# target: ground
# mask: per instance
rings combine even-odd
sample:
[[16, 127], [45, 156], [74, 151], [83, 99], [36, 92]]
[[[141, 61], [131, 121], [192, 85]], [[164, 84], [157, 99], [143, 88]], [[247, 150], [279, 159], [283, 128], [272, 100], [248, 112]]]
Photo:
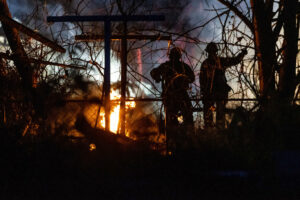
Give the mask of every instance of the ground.
[[300, 199], [300, 193], [297, 187], [300, 186], [300, 174], [280, 174], [274, 165], [269, 165], [264, 167], [248, 169], [236, 169], [223, 165], [222, 160], [215, 155], [211, 154], [211, 161], [207, 161], [200, 152], [192, 151], [182, 152], [172, 156], [162, 156], [155, 152], [145, 150], [139, 151], [132, 149], [127, 151], [123, 149], [113, 152], [104, 146], [90, 152], [87, 143], [71, 143], [64, 141], [58, 141], [52, 138], [43, 140], [38, 143], [26, 143], [8, 146], [2, 145], [1, 156], [1, 184], [0, 199], [85, 199], [89, 198], [104, 199], [230, 199]]

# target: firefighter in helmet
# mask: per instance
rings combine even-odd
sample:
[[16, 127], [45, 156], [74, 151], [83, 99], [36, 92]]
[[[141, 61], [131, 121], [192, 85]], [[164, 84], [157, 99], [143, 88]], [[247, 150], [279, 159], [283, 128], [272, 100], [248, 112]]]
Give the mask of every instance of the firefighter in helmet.
[[179, 124], [178, 117], [182, 116], [183, 120], [183, 126], [185, 130], [188, 134], [192, 132], [194, 128], [193, 122], [192, 107], [190, 99], [187, 91], [189, 88], [189, 84], [194, 82], [195, 76], [190, 66], [185, 63], [181, 60], [182, 55], [182, 51], [179, 47], [175, 47], [170, 50], [169, 57], [169, 61], [168, 61], [153, 69], [150, 73], [151, 77], [157, 82], [162, 82], [162, 94], [163, 102], [165, 110], [166, 118], [166, 128], [167, 142], [168, 144], [168, 139], [173, 140], [178, 140], [178, 126]]
[[[228, 67], [239, 64], [247, 53], [247, 49], [243, 49], [236, 57], [221, 57], [217, 54], [219, 49], [217, 43], [212, 42], [207, 45], [205, 50], [208, 54], [208, 58], [203, 62], [200, 71], [200, 92], [203, 99], [203, 103], [204, 119], [205, 127], [213, 127], [213, 110], [217, 109], [216, 110], [216, 123], [218, 128], [225, 128], [225, 108], [227, 101], [229, 92], [231, 88], [227, 83], [225, 72]], [[213, 106], [216, 104], [216, 107]]]

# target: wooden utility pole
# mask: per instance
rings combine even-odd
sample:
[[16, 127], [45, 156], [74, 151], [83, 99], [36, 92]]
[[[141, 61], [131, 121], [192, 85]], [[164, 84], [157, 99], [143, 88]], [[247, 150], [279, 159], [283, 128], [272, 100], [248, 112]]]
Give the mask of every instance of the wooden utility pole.
[[[122, 62], [121, 60], [122, 65], [121, 76], [123, 79], [121, 89], [121, 107], [122, 105], [121, 111], [122, 115], [121, 117], [121, 121], [125, 122], [125, 105], [126, 83], [126, 79], [127, 47], [126, 40], [127, 30], [126, 25], [127, 27], [127, 22], [132, 21], [162, 21], [166, 18], [161, 15], [110, 15], [112, 16], [104, 15], [98, 16], [65, 16], [57, 17], [51, 16], [47, 17], [47, 22], [83, 22], [100, 21], [104, 22], [104, 32], [105, 54], [105, 61], [104, 78], [104, 82], [103, 89], [104, 87], [105, 120], [105, 130], [110, 132], [110, 50], [111, 30], [111, 22], [120, 22], [120, 21], [124, 23], [124, 27], [123, 36], [124, 40], [122, 43], [122, 48], [124, 48], [122, 56]], [[122, 124], [121, 127], [125, 134], [125, 124]]]

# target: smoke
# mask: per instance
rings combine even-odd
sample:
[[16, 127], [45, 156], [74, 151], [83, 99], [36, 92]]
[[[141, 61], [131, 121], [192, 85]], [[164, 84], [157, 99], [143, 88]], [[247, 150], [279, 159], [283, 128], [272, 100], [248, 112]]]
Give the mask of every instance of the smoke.
[[[19, 19], [30, 25], [30, 20], [34, 17], [36, 21], [46, 24], [46, 16], [65, 15], [97, 15], [130, 14], [140, 14], [144, 15], [155, 14], [161, 14], [165, 15], [166, 19], [164, 22], [152, 23], [130, 23], [128, 29], [132, 28], [136, 30], [150, 29], [153, 28], [162, 32], [175, 33], [179, 34], [187, 31], [190, 36], [199, 37], [199, 29], [189, 32], [191, 29], [208, 18], [208, 13], [205, 9], [205, 5], [208, 5], [207, 0], [162, 0], [158, 1], [148, 0], [116, 0], [112, 1], [104, 0], [84, 0], [86, 1], [77, 0], [8, 0], [9, 8], [13, 16], [14, 17]], [[118, 23], [114, 23], [112, 26], [112, 30], [121, 30]], [[181, 42], [181, 44], [176, 44], [184, 48], [186, 46], [185, 42]], [[209, 34], [201, 33], [204, 38], [209, 37]], [[51, 25], [56, 30], [59, 25], [57, 24]], [[94, 32], [97, 29], [93, 29]]]
[[[53, 34], [58, 33], [62, 28], [62, 23], [57, 23], [50, 25], [45, 22], [48, 15], [63, 15], [67, 14], [74, 15], [118, 14], [122, 13], [129, 14], [164, 14], [166, 18], [165, 22], [145, 23], [128, 23], [129, 33], [143, 33], [143, 30], [156, 30], [152, 34], [161, 33], [173, 33], [173, 41], [170, 47], [175, 46], [181, 47], [185, 51], [184, 60], [195, 69], [195, 75], [200, 68], [199, 61], [203, 48], [199, 48], [199, 43], [191, 43], [187, 38], [191, 37], [201, 41], [210, 42], [214, 36], [209, 28], [204, 31], [200, 28], [190, 31], [195, 27], [200, 25], [210, 17], [209, 12], [204, 9], [212, 4], [215, 4], [215, 0], [211, 1], [203, 0], [162, 0], [158, 1], [148, 0], [116, 0], [112, 1], [104, 0], [87, 0], [83, 1], [79, 0], [8, 0], [10, 10], [13, 16], [25, 21], [25, 24], [29, 24], [29, 27], [36, 28], [27, 21], [33, 18], [24, 17], [34, 13], [35, 19], [46, 25], [40, 32], [47, 37], [51, 38], [49, 26]], [[149, 72], [153, 67], [157, 66], [168, 59], [167, 53], [169, 47], [167, 43], [162, 41], [158, 42], [154, 42], [146, 46], [146, 48], [139, 48], [145, 45], [146, 41], [134, 41], [135, 44], [130, 47], [140, 49], [143, 65], [142, 74], [151, 80]], [[54, 38], [58, 38], [59, 43], [64, 43], [66, 39], [74, 40], [72, 35], [82, 31], [69, 31], [64, 27], [65, 31], [61, 32], [62, 37], [58, 37], [54, 34]], [[131, 61], [136, 58], [136, 51], [130, 51], [128, 61], [137, 72], [140, 64]], [[117, 33], [122, 30], [120, 23], [112, 23], [112, 32]], [[93, 33], [97, 32], [101, 29], [102, 23], [96, 23], [97, 27], [85, 29]], [[120, 53], [119, 42], [112, 42], [113, 49]], [[91, 23], [82, 23], [87, 27]], [[84, 28], [83, 32], [89, 34]], [[71, 26], [69, 23], [67, 26]], [[145, 33], [151, 33], [146, 31]], [[190, 59], [192, 57], [195, 59]]]
[[[19, 0], [8, 0], [10, 10], [13, 16], [24, 21], [31, 20], [25, 17], [35, 12], [34, 17], [42, 23], [48, 15], [53, 15], [76, 14], [81, 15], [120, 14], [120, 11], [129, 14], [164, 14], [166, 18], [165, 22], [145, 23], [130, 23], [128, 26], [130, 32], [135, 32], [140, 33], [145, 29], [152, 29], [160, 31], [160, 33], [175, 33], [175, 38], [182, 33], [188, 32], [182, 37], [177, 39], [173, 45], [179, 46], [185, 50], [187, 56], [199, 57], [200, 53], [196, 46], [199, 44], [189, 43], [184, 38], [191, 37], [199, 38], [205, 40], [210, 37], [209, 32], [202, 33], [200, 28], [188, 33], [192, 28], [200, 24], [208, 18], [208, 12], [205, 11], [205, 0], [162, 0], [158, 1], [148, 0], [119, 0], [113, 1], [97, 0], [83, 1], [83, 3], [79, 0], [23, 0], [21, 4]], [[128, 62], [131, 56], [137, 62], [143, 61], [142, 66], [137, 63], [132, 62], [134, 70], [141, 72], [146, 78], [150, 79], [149, 72], [152, 68], [167, 60], [168, 44], [162, 41], [154, 42], [149, 45], [144, 46], [145, 41], [138, 42], [134, 41], [127, 46], [135, 48], [137, 46], [140, 51], [138, 61], [136, 58], [136, 51], [130, 51]], [[153, 115], [146, 119], [141, 117], [145, 114], [142, 107], [138, 113], [136, 113], [134, 119], [138, 120], [141, 124], [153, 124]], [[192, 60], [184, 59], [195, 69], [199, 68], [198, 63]], [[118, 23], [114, 23], [111, 28], [116, 32], [120, 29]], [[59, 30], [60, 27], [59, 22], [50, 26], [55, 30]], [[66, 109], [76, 113], [79, 112], [78, 109], [74, 110], [67, 108]], [[155, 130], [148, 130], [146, 128], [144, 132], [155, 132]], [[137, 82], [131, 76], [130, 82]], [[97, 106], [92, 108], [88, 107], [88, 109], [97, 110]], [[133, 123], [132, 127], [139, 127], [139, 125]], [[81, 12], [76, 13], [79, 9]], [[61, 112], [62, 116], [64, 111]], [[72, 121], [74, 122], [71, 114]], [[122, 9], [119, 9], [121, 5]], [[71, 33], [65, 32], [71, 35]], [[135, 43], [135, 45], [130, 44]]]
[[58, 10], [62, 14], [74, 14], [80, 10], [82, 11], [76, 14], [89, 14], [93, 15], [100, 14], [122, 14], [122, 12], [125, 14], [164, 14], [167, 18], [163, 25], [169, 28], [181, 26], [184, 24], [192, 25], [197, 18], [203, 14], [202, 5], [205, 0], [162, 0], [158, 1], [146, 0], [117, 0], [113, 1], [101, 0], [89, 0], [87, 1], [75, 0], [7, 0], [11, 12], [13, 16], [21, 19], [32, 12], [36, 6], [46, 9], [49, 15], [55, 15]]
[[34, 9], [34, 8], [38, 6], [42, 8], [49, 9], [50, 12], [53, 12], [53, 9], [58, 8], [58, 6], [62, 6], [60, 7], [63, 8], [64, 12], [70, 12], [75, 4], [77, 0], [21, 0], [23, 1], [17, 0], [7, 0], [8, 5], [11, 13], [12, 13], [13, 17], [22, 18], [27, 15], [31, 13]]

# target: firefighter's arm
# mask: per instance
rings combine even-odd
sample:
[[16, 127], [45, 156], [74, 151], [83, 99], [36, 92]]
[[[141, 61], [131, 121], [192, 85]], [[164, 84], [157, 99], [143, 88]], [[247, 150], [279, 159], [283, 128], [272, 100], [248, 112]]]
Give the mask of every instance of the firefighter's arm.
[[151, 77], [156, 81], [154, 82], [160, 82], [162, 79], [162, 65], [159, 66], [159, 67], [152, 69], [150, 73]]
[[220, 57], [221, 66], [225, 67], [225, 68], [235, 65], [239, 64], [243, 59], [246, 54], [247, 54], [247, 52], [246, 48], [244, 49], [235, 57], [228, 58], [222, 57]]
[[186, 77], [187, 75], [188, 81], [189, 83], [193, 83], [195, 80], [195, 75], [190, 66], [186, 64], [185, 65], [185, 69], [186, 67], [185, 72]]
[[206, 72], [207, 68], [206, 70], [206, 66], [205, 61], [201, 66], [199, 77], [200, 89], [200, 93], [202, 94], [205, 90], [206, 85], [207, 81], [207, 77], [208, 79]]

